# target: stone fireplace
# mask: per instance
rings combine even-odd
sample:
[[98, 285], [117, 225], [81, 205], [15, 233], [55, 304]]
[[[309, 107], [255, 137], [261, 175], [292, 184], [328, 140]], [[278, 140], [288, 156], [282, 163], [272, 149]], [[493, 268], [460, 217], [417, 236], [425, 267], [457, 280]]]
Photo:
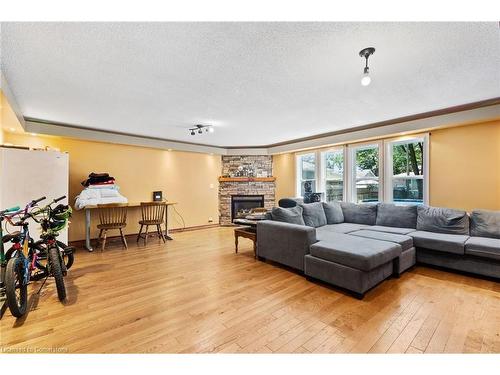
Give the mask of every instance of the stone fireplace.
[[245, 216], [252, 207], [264, 207], [271, 210], [275, 203], [275, 180], [272, 176], [272, 156], [264, 155], [239, 155], [237, 156], [222, 156], [222, 175], [219, 179], [219, 212], [221, 225], [231, 225], [234, 218], [238, 216], [238, 211], [240, 216]]

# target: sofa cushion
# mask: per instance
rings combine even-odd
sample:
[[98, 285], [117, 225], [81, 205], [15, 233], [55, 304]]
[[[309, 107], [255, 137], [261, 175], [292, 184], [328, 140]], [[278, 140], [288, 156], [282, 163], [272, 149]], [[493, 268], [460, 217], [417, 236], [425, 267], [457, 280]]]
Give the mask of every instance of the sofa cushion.
[[471, 236], [480, 237], [484, 237], [495, 238], [500, 239], [500, 211], [478, 210], [473, 210], [470, 216], [470, 232]]
[[343, 213], [342, 208], [339, 202], [323, 202], [323, 207], [327, 220], [327, 224], [334, 224], [343, 223], [344, 221], [344, 217]]
[[417, 225], [416, 229], [419, 231], [426, 231], [440, 233], [469, 235], [469, 218], [466, 212], [459, 210], [444, 208], [425, 206], [418, 206], [417, 209], [418, 214], [417, 219]]
[[298, 206], [292, 208], [288, 208], [274, 207], [271, 212], [272, 220], [294, 224], [305, 225], [304, 220], [302, 214], [303, 208]]
[[397, 244], [401, 245], [402, 251], [408, 250], [413, 247], [413, 241], [412, 237], [404, 235], [372, 231], [368, 229], [361, 230], [349, 233], [349, 235], [357, 236], [367, 238], [397, 243]]
[[330, 238], [329, 235], [331, 233], [335, 234], [336, 233], [341, 233], [345, 234], [366, 228], [370, 228], [369, 226], [360, 224], [348, 223], [342, 223], [338, 224], [328, 225], [316, 228], [318, 240], [322, 240], [319, 238]]
[[364, 238], [340, 233], [336, 233], [335, 241], [320, 241], [310, 246], [310, 252], [312, 256], [354, 268], [365, 271], [369, 271], [392, 260], [400, 255], [402, 250], [400, 245], [390, 242]]
[[341, 202], [340, 205], [341, 205], [344, 217], [344, 222], [351, 223], [363, 224], [368, 225], [375, 225], [376, 221], [377, 211], [377, 205], [373, 204], [358, 204], [345, 202]]
[[370, 226], [369, 230], [375, 231], [384, 232], [388, 233], [401, 234], [405, 235], [415, 231], [415, 229], [411, 228], [404, 228], [394, 227], [380, 226], [376, 225], [374, 226]]
[[473, 255], [493, 259], [500, 260], [500, 239], [496, 238], [478, 237], [470, 237], [467, 241], [465, 245], [465, 254]]
[[409, 234], [413, 239], [414, 246], [417, 247], [451, 253], [463, 255], [466, 241], [470, 238], [466, 235], [463, 235], [438, 233], [423, 231], [416, 231]]
[[411, 228], [415, 229], [417, 222], [417, 205], [397, 205], [390, 203], [379, 203], [377, 210], [376, 225], [380, 226], [395, 227]]
[[315, 202], [313, 203], [304, 204], [300, 205], [303, 210], [302, 214], [304, 221], [305, 225], [312, 227], [319, 227], [323, 226], [327, 224], [327, 219], [321, 202]]

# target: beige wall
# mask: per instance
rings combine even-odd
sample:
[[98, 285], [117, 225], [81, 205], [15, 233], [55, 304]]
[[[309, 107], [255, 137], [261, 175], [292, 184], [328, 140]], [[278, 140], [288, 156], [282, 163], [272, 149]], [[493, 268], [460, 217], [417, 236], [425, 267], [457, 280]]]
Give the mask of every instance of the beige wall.
[[[22, 134], [5, 133], [6, 142], [34, 147], [50, 146], [69, 153], [70, 169], [70, 202], [73, 203], [76, 195], [83, 189], [80, 183], [92, 172], [107, 172], [116, 178], [116, 182], [121, 188], [121, 192], [130, 202], [151, 201], [152, 191], [161, 190], [168, 200], [178, 202], [177, 209], [184, 219], [187, 227], [199, 226], [209, 224], [209, 216], [218, 224], [218, 177], [221, 172], [221, 157], [217, 155], [160, 150], [150, 148], [68, 139], [58, 137], [34, 136]], [[84, 239], [84, 217], [82, 211], [76, 211], [72, 220], [69, 233], [70, 241]], [[130, 209], [126, 234], [138, 233], [139, 209]], [[180, 228], [183, 224], [171, 209], [169, 215], [170, 228]], [[92, 229], [92, 237], [96, 237], [96, 230]]]
[[[433, 130], [430, 137], [430, 205], [454, 208], [461, 208], [469, 211], [476, 208], [500, 210], [500, 121], [490, 122]], [[274, 173], [277, 178], [277, 197], [295, 196], [295, 159], [292, 153], [275, 156]]]
[[295, 176], [296, 172], [295, 165], [295, 155], [292, 153], [287, 153], [285, 154], [279, 154], [273, 156], [273, 174], [276, 178], [276, 190], [275, 192], [276, 202], [283, 198], [295, 197]]
[[469, 211], [474, 208], [480, 208], [496, 210], [500, 210], [500, 121], [436, 130], [431, 132], [430, 141], [430, 205], [454, 208], [461, 208]]

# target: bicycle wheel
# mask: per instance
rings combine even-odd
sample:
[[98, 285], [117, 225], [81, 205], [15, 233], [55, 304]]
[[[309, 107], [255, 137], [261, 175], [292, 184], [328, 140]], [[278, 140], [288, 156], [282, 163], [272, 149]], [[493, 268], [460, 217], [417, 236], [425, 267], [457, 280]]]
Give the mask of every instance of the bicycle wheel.
[[7, 302], [11, 314], [17, 318], [21, 317], [26, 313], [27, 307], [27, 294], [28, 296], [27, 286], [24, 282], [25, 271], [23, 259], [19, 257], [14, 257], [8, 260], [6, 269], [5, 282]]
[[74, 262], [74, 251], [73, 253], [74, 248], [73, 247], [71, 251], [65, 251], [70, 247], [60, 241], [56, 241], [59, 248], [62, 250], [63, 258], [65, 264], [66, 270], [70, 269]]
[[56, 283], [56, 287], [59, 300], [64, 301], [66, 297], [66, 290], [65, 288], [63, 274], [61, 260], [58, 248], [54, 246], [49, 248], [48, 253], [48, 264], [50, 269], [50, 273], [54, 278]]
[[[66, 270], [70, 269], [74, 262], [74, 254], [72, 250], [68, 252], [65, 250], [69, 247], [61, 241], [56, 241], [57, 245], [61, 251], [64, 263], [65, 263]], [[35, 242], [33, 246], [35, 249], [39, 251], [39, 259], [40, 261], [38, 265], [40, 269], [45, 270], [47, 266], [44, 264], [44, 260], [47, 261], [47, 257], [46, 244], [43, 240], [38, 240], [40, 241]]]

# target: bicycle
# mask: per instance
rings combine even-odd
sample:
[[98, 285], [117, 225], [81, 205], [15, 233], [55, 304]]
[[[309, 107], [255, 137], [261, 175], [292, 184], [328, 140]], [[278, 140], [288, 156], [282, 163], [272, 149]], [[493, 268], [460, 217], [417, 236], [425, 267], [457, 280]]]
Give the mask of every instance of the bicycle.
[[[52, 205], [67, 197], [65, 195], [54, 200], [46, 206], [35, 211], [30, 214], [32, 219], [36, 222], [41, 224], [42, 232], [40, 236], [41, 240], [34, 243], [31, 247], [33, 254], [38, 254], [38, 260], [37, 267], [45, 273], [45, 279], [44, 283], [49, 276], [53, 276], [56, 282], [56, 287], [59, 300], [62, 301], [66, 299], [66, 292], [63, 277], [67, 275], [67, 271], [74, 262], [73, 248], [66, 245], [57, 239], [59, 232], [65, 228], [68, 220], [72, 213], [71, 206], [60, 204], [52, 209]], [[48, 260], [45, 266], [42, 261], [43, 259]]]
[[14, 215], [20, 211], [20, 207], [16, 206], [11, 208], [0, 211], [0, 317], [4, 310], [4, 305], [7, 299], [6, 295], [5, 284], [5, 278], [7, 263], [7, 259], [5, 255], [4, 247], [4, 243], [10, 241], [13, 235], [9, 234], [3, 237], [3, 228], [2, 224], [4, 220], [4, 216], [9, 214]]
[[[27, 287], [30, 280], [32, 271], [36, 268], [37, 262], [37, 254], [31, 250], [29, 245], [32, 240], [29, 234], [29, 224], [27, 221], [31, 216], [29, 210], [42, 200], [46, 199], [46, 196], [32, 201], [21, 211], [3, 217], [12, 225], [22, 227], [22, 231], [13, 233], [7, 239], [13, 243], [11, 248], [6, 253], [7, 264], [5, 274], [5, 289], [7, 300], [7, 304], [12, 315], [17, 318], [21, 317], [26, 313], [28, 292]], [[22, 213], [23, 215], [19, 221], [15, 223], [11, 219]]]

